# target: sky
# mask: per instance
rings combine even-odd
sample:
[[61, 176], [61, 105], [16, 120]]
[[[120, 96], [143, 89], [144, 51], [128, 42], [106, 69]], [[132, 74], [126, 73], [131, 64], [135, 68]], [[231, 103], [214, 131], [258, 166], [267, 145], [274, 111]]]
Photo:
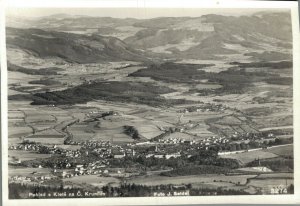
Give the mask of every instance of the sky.
[[195, 17], [207, 14], [217, 14], [234, 16], [249, 15], [257, 12], [268, 11], [284, 11], [281, 9], [257, 9], [259, 8], [251, 9], [243, 9], [239, 8], [233, 9], [214, 9], [209, 8], [203, 9], [181, 8], [165, 8], [163, 9], [155, 8], [100, 8], [10, 8], [6, 10], [6, 16], [31, 17], [29, 18], [48, 16], [56, 14], [82, 15], [86, 16], [103, 17], [126, 18], [139, 18], [146, 19], [150, 18], [161, 17], [186, 16]]

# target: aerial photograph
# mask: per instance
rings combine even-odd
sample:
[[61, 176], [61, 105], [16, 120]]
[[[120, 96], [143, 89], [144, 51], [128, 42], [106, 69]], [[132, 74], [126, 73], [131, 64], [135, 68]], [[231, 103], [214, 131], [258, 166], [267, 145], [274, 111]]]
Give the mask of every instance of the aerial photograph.
[[269, 195], [281, 195], [294, 194], [293, 106], [293, 42], [291, 13], [290, 9], [183, 9], [85, 8], [12, 8], [6, 11], [6, 33], [8, 117], [8, 187], [9, 199], [99, 198], [189, 196]]

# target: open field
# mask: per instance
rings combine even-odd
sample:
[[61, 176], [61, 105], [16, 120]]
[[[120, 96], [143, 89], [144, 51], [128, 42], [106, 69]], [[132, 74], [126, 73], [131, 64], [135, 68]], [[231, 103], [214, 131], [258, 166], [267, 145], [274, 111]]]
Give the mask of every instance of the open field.
[[185, 184], [192, 184], [193, 187], [199, 188], [212, 188], [221, 187], [229, 189], [241, 189], [249, 192], [253, 194], [259, 190], [260, 190], [264, 193], [270, 193], [270, 189], [277, 186], [282, 185], [288, 184], [288, 185], [293, 183], [293, 178], [291, 174], [286, 173], [276, 173], [272, 174], [262, 174], [258, 176], [256, 175], [235, 175], [231, 176], [219, 175], [210, 175], [188, 176], [173, 177], [153, 176], [139, 177], [134, 179], [128, 180], [128, 182], [137, 184], [148, 185], [174, 184], [176, 185]]
[[18, 138], [20, 137], [16, 138], [9, 138], [8, 141], [8, 145], [14, 145], [19, 144], [23, 142], [22, 138]]
[[27, 50], [27, 51], [17, 48], [11, 48], [7, 50], [7, 54], [10, 61], [18, 65], [21, 65], [25, 67], [29, 67], [33, 69], [38, 69], [42, 65], [45, 67], [52, 67], [62, 64], [60, 65], [65, 65], [62, 63], [67, 63], [60, 58], [50, 57], [52, 58], [42, 58], [35, 55]]
[[260, 129], [260, 131], [265, 131], [274, 130], [289, 129], [293, 129], [293, 126], [291, 125], [287, 125], [289, 126], [284, 126], [272, 127]]
[[21, 150], [9, 150], [8, 155], [9, 161], [17, 161], [15, 160], [25, 161], [39, 159], [43, 158], [47, 158], [51, 156], [50, 154], [42, 154], [34, 152]]
[[30, 81], [32, 81], [37, 80], [41, 78], [41, 76], [37, 75], [31, 75], [25, 74], [20, 72], [8, 71], [8, 74], [10, 77], [8, 81], [8, 85], [10, 86], [14, 85], [18, 85], [28, 83]]
[[199, 124], [199, 125], [193, 128], [188, 130], [187, 132], [190, 134], [198, 136], [197, 137], [197, 139], [201, 139], [209, 137], [216, 135], [207, 129], [209, 129], [209, 126], [205, 124]]
[[47, 145], [51, 145], [62, 144], [64, 143], [64, 139], [62, 138], [60, 138], [52, 137], [48, 139], [47, 136], [43, 136], [45, 137], [37, 137], [31, 138], [29, 137], [24, 139], [27, 140], [32, 141], [38, 143]]
[[17, 138], [29, 135], [33, 133], [33, 132], [32, 128], [31, 128], [27, 126], [14, 127], [16, 126], [12, 127], [13, 128], [15, 129], [10, 129], [8, 135], [9, 138]]
[[132, 137], [128, 136], [129, 135], [124, 134], [123, 127], [118, 122], [116, 123], [111, 122], [111, 124], [107, 123], [101, 121], [101, 127], [99, 128], [90, 128], [89, 129], [88, 124], [82, 123], [73, 125], [67, 129], [72, 134], [73, 138], [74, 141], [78, 141], [79, 142], [89, 140], [107, 141], [122, 142], [133, 142], [133, 141]]
[[227, 158], [236, 159], [241, 162], [241, 163], [246, 164], [259, 158], [260, 159], [265, 159], [277, 157], [279, 156], [270, 152], [259, 150], [256, 151], [252, 151], [240, 153], [234, 154], [230, 154], [222, 155], [222, 158]]
[[51, 169], [45, 168], [27, 168], [29, 167], [23, 168], [17, 168], [9, 167], [9, 176], [17, 176], [15, 175], [22, 176], [31, 177], [47, 175], [51, 174]]
[[257, 175], [235, 175], [231, 176], [221, 175], [202, 175], [182, 176], [172, 177], [160, 176], [156, 175], [154, 176], [139, 177], [132, 179], [128, 180], [128, 182], [144, 185], [151, 185], [172, 184], [176, 185], [185, 184], [190, 184], [199, 186], [203, 183], [213, 183], [214, 181], [231, 183], [236, 184], [240, 183], [241, 184], [246, 184], [248, 178], [252, 178], [256, 176]]
[[84, 176], [78, 176], [64, 179], [62, 180], [66, 183], [70, 182], [71, 183], [80, 185], [85, 184], [89, 184], [94, 186], [101, 187], [108, 185], [114, 186], [118, 186], [120, 182], [120, 180], [116, 178], [112, 177], [106, 177], [95, 175], [86, 175]]
[[72, 126], [67, 130], [72, 134], [72, 136], [74, 141], [83, 141], [90, 140], [94, 135], [94, 133], [92, 132], [85, 132], [86, 125], [81, 125], [77, 124]]
[[8, 115], [8, 119], [24, 119], [24, 113], [18, 110], [13, 110], [11, 111], [10, 111]]
[[[162, 133], [160, 129], [157, 127], [160, 127], [159, 122], [152, 122], [151, 120], [136, 116], [132, 115], [122, 115], [120, 116], [124, 119], [123, 124], [125, 123], [125, 125], [131, 126], [135, 127], [138, 131], [140, 135], [147, 139], [150, 139], [159, 135]], [[113, 118], [112, 121], [114, 120]], [[110, 116], [109, 118], [111, 118]]]
[[47, 130], [51, 130], [51, 128], [52, 128], [58, 123], [54, 122], [40, 122], [36, 123], [33, 123], [29, 125], [33, 127], [31, 128], [34, 128], [35, 132], [37, 132]]
[[181, 122], [184, 123], [188, 123], [189, 121], [196, 122], [200, 123], [205, 121], [207, 119], [213, 118], [217, 118], [222, 116], [224, 115], [220, 113], [222, 112], [191, 112], [187, 114], [182, 115]]
[[60, 133], [53, 129], [48, 129], [43, 131], [42, 131], [26, 137], [25, 139], [31, 141], [38, 142], [36, 143], [49, 144], [63, 144], [64, 139], [64, 135]]
[[207, 84], [201, 83], [203, 84], [197, 84], [197, 86], [195, 88], [199, 90], [214, 89], [218, 89], [222, 87], [222, 85], [214, 84]]
[[255, 179], [263, 179], [272, 178], [270, 179], [275, 178], [281, 178], [292, 179], [294, 178], [294, 174], [292, 173], [272, 173], [270, 174], [262, 174], [258, 175]]
[[93, 136], [92, 140], [105, 141], [110, 141], [114, 143], [129, 143], [134, 141], [131, 137], [125, 134], [123, 134], [123, 128], [114, 128], [116, 129], [109, 130], [105, 130], [95, 134], [95, 136]]
[[26, 116], [25, 121], [28, 123], [45, 122], [55, 122], [55, 118], [51, 115], [46, 113], [35, 110], [34, 111], [26, 110], [25, 113]]
[[185, 133], [179, 132], [174, 132], [176, 133], [172, 133], [162, 138], [163, 139], [174, 139], [189, 140], [194, 140], [199, 138], [196, 137]]
[[275, 154], [279, 156], [289, 156], [293, 157], [294, 155], [293, 145], [283, 145], [283, 146], [271, 148], [267, 149], [267, 151]]
[[74, 117], [70, 116], [69, 112], [63, 109], [57, 107], [53, 107], [45, 106], [35, 107], [29, 104], [29, 102], [23, 101], [11, 101], [11, 104], [9, 104], [9, 114], [12, 116], [9, 120], [9, 143], [12, 144], [19, 142], [19, 143], [24, 139], [44, 144], [63, 144], [64, 138], [66, 134], [62, 131], [69, 123], [74, 121]]
[[44, 130], [36, 133], [32, 135], [27, 137], [28, 138], [34, 139], [35, 138], [50, 138], [48, 139], [53, 138], [62, 138], [65, 136], [54, 129], [46, 129], [48, 130]]
[[87, 122], [83, 122], [72, 125], [68, 130], [72, 135], [75, 141], [94, 140], [110, 141], [119, 142], [131, 142], [134, 140], [129, 136], [124, 133], [124, 126], [132, 126], [137, 129], [138, 132], [143, 138], [150, 139], [162, 133], [157, 126], [158, 122], [155, 123], [146, 119], [131, 115], [121, 114], [123, 115], [117, 115], [107, 116], [97, 121]]

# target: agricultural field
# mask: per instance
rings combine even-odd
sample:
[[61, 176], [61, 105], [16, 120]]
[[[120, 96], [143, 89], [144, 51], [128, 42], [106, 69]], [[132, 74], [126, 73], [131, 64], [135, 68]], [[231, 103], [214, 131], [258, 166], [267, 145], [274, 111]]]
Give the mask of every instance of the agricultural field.
[[55, 118], [52, 115], [43, 113], [35, 110], [36, 111], [30, 111], [26, 110], [25, 113], [25, 121], [29, 123], [46, 122], [55, 122]]
[[267, 149], [267, 151], [275, 154], [279, 156], [284, 156], [282, 157], [289, 156], [293, 157], [294, 155], [293, 145], [282, 145], [284, 146], [280, 146]]
[[51, 174], [52, 170], [48, 168], [31, 168], [27, 167], [22, 168], [18, 167], [19, 168], [9, 167], [9, 176], [22, 176], [31, 177], [47, 175]]
[[[203, 122], [207, 119], [214, 118], [218, 118], [223, 116], [224, 115], [220, 113], [222, 112], [203, 112], [199, 111], [201, 112], [190, 112], [186, 114], [183, 114], [180, 120], [181, 120], [182, 123], [188, 123], [189, 121], [194, 122]], [[201, 104], [200, 105], [201, 107]]]
[[47, 145], [51, 145], [62, 144], [64, 143], [64, 138], [52, 136], [50, 136], [50, 139], [48, 135], [44, 135], [46, 136], [39, 137], [35, 137], [31, 138], [31, 137], [24, 138], [24, 140], [27, 140], [41, 144]]
[[42, 154], [30, 151], [18, 150], [9, 150], [8, 158], [9, 161], [13, 161], [20, 160], [21, 162], [25, 161], [38, 159], [47, 158], [51, 156], [50, 154]]
[[24, 120], [25, 115], [24, 114], [22, 111], [16, 110], [11, 110], [8, 115], [8, 119], [20, 119]]
[[220, 157], [224, 158], [228, 158], [235, 159], [242, 163], [242, 164], [246, 164], [255, 160], [256, 159], [266, 159], [278, 157], [279, 156], [270, 152], [259, 150], [255, 150], [257, 151], [242, 152], [244, 153], [230, 154], [223, 155]]
[[228, 189], [241, 190], [247, 191], [251, 194], [254, 194], [259, 191], [263, 192], [263, 194], [270, 194], [270, 189], [277, 186], [282, 185], [288, 185], [293, 184], [293, 178], [291, 174], [285, 173], [273, 173], [271, 174], [249, 175], [234, 175], [230, 176], [222, 175], [208, 175], [186, 176], [175, 177], [153, 176], [140, 177], [134, 179], [128, 180], [128, 182], [137, 184], [146, 185], [150, 185], [173, 184], [177, 185], [184, 184], [192, 184], [193, 187], [198, 188], [215, 188], [220, 187]]
[[86, 123], [80, 122], [82, 123], [75, 124], [68, 128], [68, 130], [72, 135], [74, 141], [78, 141], [79, 142], [89, 140], [107, 141], [120, 142], [133, 142], [133, 139], [129, 136], [125, 134], [124, 135], [123, 127], [125, 123], [124, 121], [116, 120], [115, 121], [111, 120], [104, 120], [102, 121], [90, 123]]
[[17, 126], [13, 125], [14, 130], [10, 129], [8, 134], [9, 138], [9, 139], [18, 138], [19, 138], [32, 134], [33, 132], [32, 128], [31, 128], [27, 126], [21, 126], [15, 127]]
[[73, 140], [77, 142], [78, 141], [82, 141], [91, 140], [94, 135], [94, 133], [92, 132], [86, 132], [85, 130], [86, 126], [85, 124], [81, 125], [83, 124], [75, 124], [77, 125], [73, 125], [67, 129], [69, 130], [68, 131], [72, 134]]
[[11, 48], [6, 51], [8, 51], [7, 54], [9, 60], [14, 63], [25, 67], [29, 67], [33, 69], [38, 69], [42, 65], [45, 67], [53, 67], [67, 62], [64, 61], [60, 58], [53, 58], [55, 57], [49, 58], [41, 58], [35, 55], [34, 56], [32, 52], [21, 50], [23, 49], [15, 48]]
[[271, 173], [269, 174], [261, 174], [256, 177], [256, 179], [260, 179], [275, 178], [283, 178], [292, 179], [294, 178], [294, 174], [292, 173]]
[[24, 140], [28, 140], [44, 144], [63, 144], [64, 138], [67, 135], [62, 131], [69, 123], [74, 121], [74, 118], [70, 115], [68, 111], [60, 108], [54, 107], [43, 106], [35, 108], [26, 102], [20, 101], [11, 101], [11, 104], [9, 106], [9, 144], [21, 143]]
[[36, 133], [32, 135], [27, 137], [28, 138], [32, 139], [37, 138], [50, 138], [48, 139], [55, 138], [63, 138], [64, 136], [64, 135], [54, 129], [46, 129], [48, 130], [44, 130]]
[[256, 176], [257, 175], [232, 175], [234, 176], [228, 175], [211, 175], [207, 174], [209, 175], [202, 175], [180, 176], [175, 177], [157, 176], [159, 175], [153, 176], [139, 177], [134, 179], [128, 180], [128, 182], [145, 185], [152, 185], [169, 184], [173, 184], [177, 185], [184, 184], [201, 185], [201, 183], [210, 183], [217, 182], [224, 182], [236, 184], [240, 183], [241, 184], [246, 184], [248, 178], [252, 178]]
[[136, 116], [123, 114], [119, 114], [117, 115], [107, 116], [97, 121], [88, 122], [88, 121], [77, 123], [68, 128], [68, 131], [72, 134], [74, 141], [95, 140], [109, 141], [120, 142], [133, 142], [132, 138], [124, 133], [124, 126], [132, 126], [137, 129], [137, 130], [142, 137], [146, 139], [150, 139], [162, 133], [157, 125], [158, 123], [153, 122]]
[[[281, 185], [289, 184], [293, 184], [293, 177], [289, 174], [280, 174], [277, 173], [273, 174], [262, 174], [258, 176], [256, 175], [234, 175], [230, 176], [220, 175], [200, 175], [194, 176], [168, 177], [160, 176], [156, 175], [152, 176], [139, 177], [132, 179], [128, 179], [126, 183], [131, 183], [151, 186], [165, 184], [172, 184], [176, 185], [187, 184], [192, 184], [192, 187], [197, 188], [216, 188], [221, 187], [225, 189], [242, 190], [247, 191], [251, 194], [254, 194], [259, 191], [263, 192], [263, 194], [269, 194], [271, 188]], [[93, 175], [87, 176], [80, 176], [64, 179], [65, 184], [79, 185], [84, 184], [100, 187], [107, 185], [116, 186], [120, 183], [120, 180], [112, 177], [104, 177]]]
[[205, 124], [201, 124], [201, 123], [199, 124], [195, 127], [191, 129], [190, 128], [187, 132], [190, 134], [198, 136], [197, 137], [197, 139], [201, 139], [199, 140], [212, 136], [216, 135], [210, 131], [209, 130], [209, 126]]

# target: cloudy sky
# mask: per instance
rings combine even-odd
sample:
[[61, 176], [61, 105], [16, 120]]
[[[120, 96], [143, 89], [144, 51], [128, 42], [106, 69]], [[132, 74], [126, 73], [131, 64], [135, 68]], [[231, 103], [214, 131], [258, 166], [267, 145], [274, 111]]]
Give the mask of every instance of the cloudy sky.
[[194, 17], [203, 15], [208, 14], [216, 14], [237, 16], [244, 15], [250, 15], [257, 12], [270, 11], [286, 11], [288, 10], [276, 9], [243, 9], [239, 8], [233, 9], [215, 9], [207, 8], [203, 9], [181, 8], [166, 8], [162, 9], [154, 8], [118, 8], [120, 9], [114, 8], [11, 8], [6, 10], [6, 16], [31, 17], [39, 17], [52, 15], [59, 14], [80, 15], [91, 16], [108, 17], [121, 18], [150, 18], [161, 17], [184, 16], [189, 16]]

